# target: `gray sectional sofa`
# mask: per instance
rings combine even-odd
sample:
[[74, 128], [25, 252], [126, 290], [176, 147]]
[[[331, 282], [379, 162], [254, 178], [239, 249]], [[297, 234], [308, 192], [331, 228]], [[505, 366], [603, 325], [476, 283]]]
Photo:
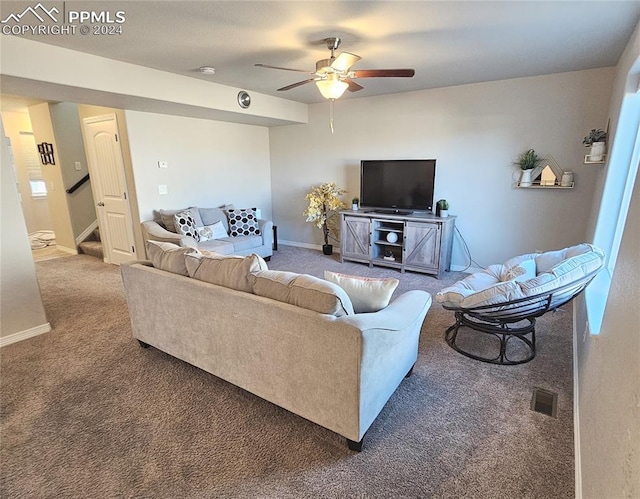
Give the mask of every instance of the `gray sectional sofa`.
[[402, 294], [378, 312], [355, 314], [345, 291], [335, 284], [312, 276], [269, 270], [263, 259], [255, 255], [242, 258], [200, 254], [196, 249], [164, 246], [161, 251], [151, 250], [153, 261], [131, 262], [120, 265], [131, 318], [133, 335], [144, 346], [151, 345], [345, 437], [352, 450], [360, 450], [365, 433], [404, 378], [410, 374], [417, 359], [420, 330], [431, 303], [431, 296], [423, 291], [415, 290]]
[[228, 233], [229, 227], [226, 213], [224, 208], [206, 208], [191, 207], [178, 210], [159, 210], [154, 213], [155, 219], [142, 222], [142, 230], [145, 241], [151, 240], [172, 243], [182, 246], [187, 246], [209, 251], [213, 251], [220, 254], [231, 254], [245, 256], [254, 253], [268, 260], [273, 255], [273, 221], [260, 219], [258, 221], [260, 231], [259, 235], [230, 236], [206, 241], [197, 241], [191, 237], [177, 233], [174, 224], [173, 218], [176, 213], [188, 210], [196, 217], [197, 226], [208, 226], [220, 221]]

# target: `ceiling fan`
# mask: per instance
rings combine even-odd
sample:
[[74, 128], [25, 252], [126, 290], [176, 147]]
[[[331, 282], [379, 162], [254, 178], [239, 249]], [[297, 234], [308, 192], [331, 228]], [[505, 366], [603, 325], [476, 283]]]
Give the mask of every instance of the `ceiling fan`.
[[360, 60], [360, 56], [347, 52], [342, 52], [336, 58], [335, 53], [342, 40], [338, 37], [331, 37], [324, 40], [331, 53], [330, 58], [317, 61], [315, 71], [311, 71], [281, 67], [264, 64], [255, 64], [259, 67], [308, 73], [314, 77], [297, 82], [278, 89], [278, 91], [286, 91], [308, 83], [315, 82], [323, 97], [330, 100], [334, 100], [342, 96], [346, 89], [352, 92], [358, 91], [365, 88], [353, 80], [359, 78], [384, 77], [414, 77], [415, 69], [351, 69], [352, 66]]

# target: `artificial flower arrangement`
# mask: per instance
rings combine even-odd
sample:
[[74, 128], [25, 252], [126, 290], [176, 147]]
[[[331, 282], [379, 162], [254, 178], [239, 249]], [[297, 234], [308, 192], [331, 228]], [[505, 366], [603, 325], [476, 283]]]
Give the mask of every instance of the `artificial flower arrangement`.
[[340, 198], [346, 191], [337, 187], [335, 183], [325, 183], [311, 188], [313, 189], [305, 196], [309, 204], [304, 213], [307, 222], [312, 222], [323, 231], [324, 243], [325, 248], [329, 246], [329, 238], [337, 240], [331, 233], [337, 233], [336, 211], [347, 207]]

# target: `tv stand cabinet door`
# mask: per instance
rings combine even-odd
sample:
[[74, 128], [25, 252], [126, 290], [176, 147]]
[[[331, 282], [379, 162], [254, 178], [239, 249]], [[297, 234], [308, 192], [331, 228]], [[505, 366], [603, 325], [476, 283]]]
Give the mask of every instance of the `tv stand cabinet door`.
[[404, 263], [405, 269], [412, 270], [421, 271], [437, 275], [439, 274], [441, 238], [441, 224], [437, 223], [417, 222], [406, 222], [405, 228]]
[[370, 263], [371, 218], [344, 215], [342, 220], [341, 229], [341, 260], [346, 259]]

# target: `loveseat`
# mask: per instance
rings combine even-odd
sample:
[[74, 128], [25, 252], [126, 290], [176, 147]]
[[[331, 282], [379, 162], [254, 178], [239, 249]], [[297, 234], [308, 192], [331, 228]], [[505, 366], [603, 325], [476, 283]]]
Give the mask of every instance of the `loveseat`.
[[[197, 250], [159, 243], [148, 243], [148, 251], [153, 261], [134, 261], [120, 265], [131, 319], [133, 335], [144, 346], [151, 345], [345, 437], [350, 449], [360, 451], [365, 433], [404, 378], [410, 374], [417, 359], [420, 330], [431, 303], [431, 296], [424, 291], [413, 290], [400, 295], [381, 310], [369, 313], [355, 313], [347, 293], [336, 284], [309, 275], [269, 270], [264, 260], [255, 254], [247, 257], [204, 255]], [[152, 245], [163, 246], [160, 251]]]
[[[273, 224], [271, 220], [256, 219], [257, 232], [253, 234], [243, 234], [233, 235], [229, 225], [229, 212], [243, 212], [247, 210], [236, 210], [231, 206], [218, 208], [205, 208], [191, 207], [178, 210], [159, 210], [154, 213], [154, 220], [142, 221], [142, 230], [145, 241], [151, 240], [172, 243], [186, 247], [192, 247], [221, 254], [231, 254], [245, 256], [254, 253], [268, 260], [273, 255]], [[206, 227], [217, 227], [222, 229], [222, 236], [205, 240], [180, 233], [175, 224], [175, 215], [188, 210], [194, 218], [195, 226], [199, 229]]]

